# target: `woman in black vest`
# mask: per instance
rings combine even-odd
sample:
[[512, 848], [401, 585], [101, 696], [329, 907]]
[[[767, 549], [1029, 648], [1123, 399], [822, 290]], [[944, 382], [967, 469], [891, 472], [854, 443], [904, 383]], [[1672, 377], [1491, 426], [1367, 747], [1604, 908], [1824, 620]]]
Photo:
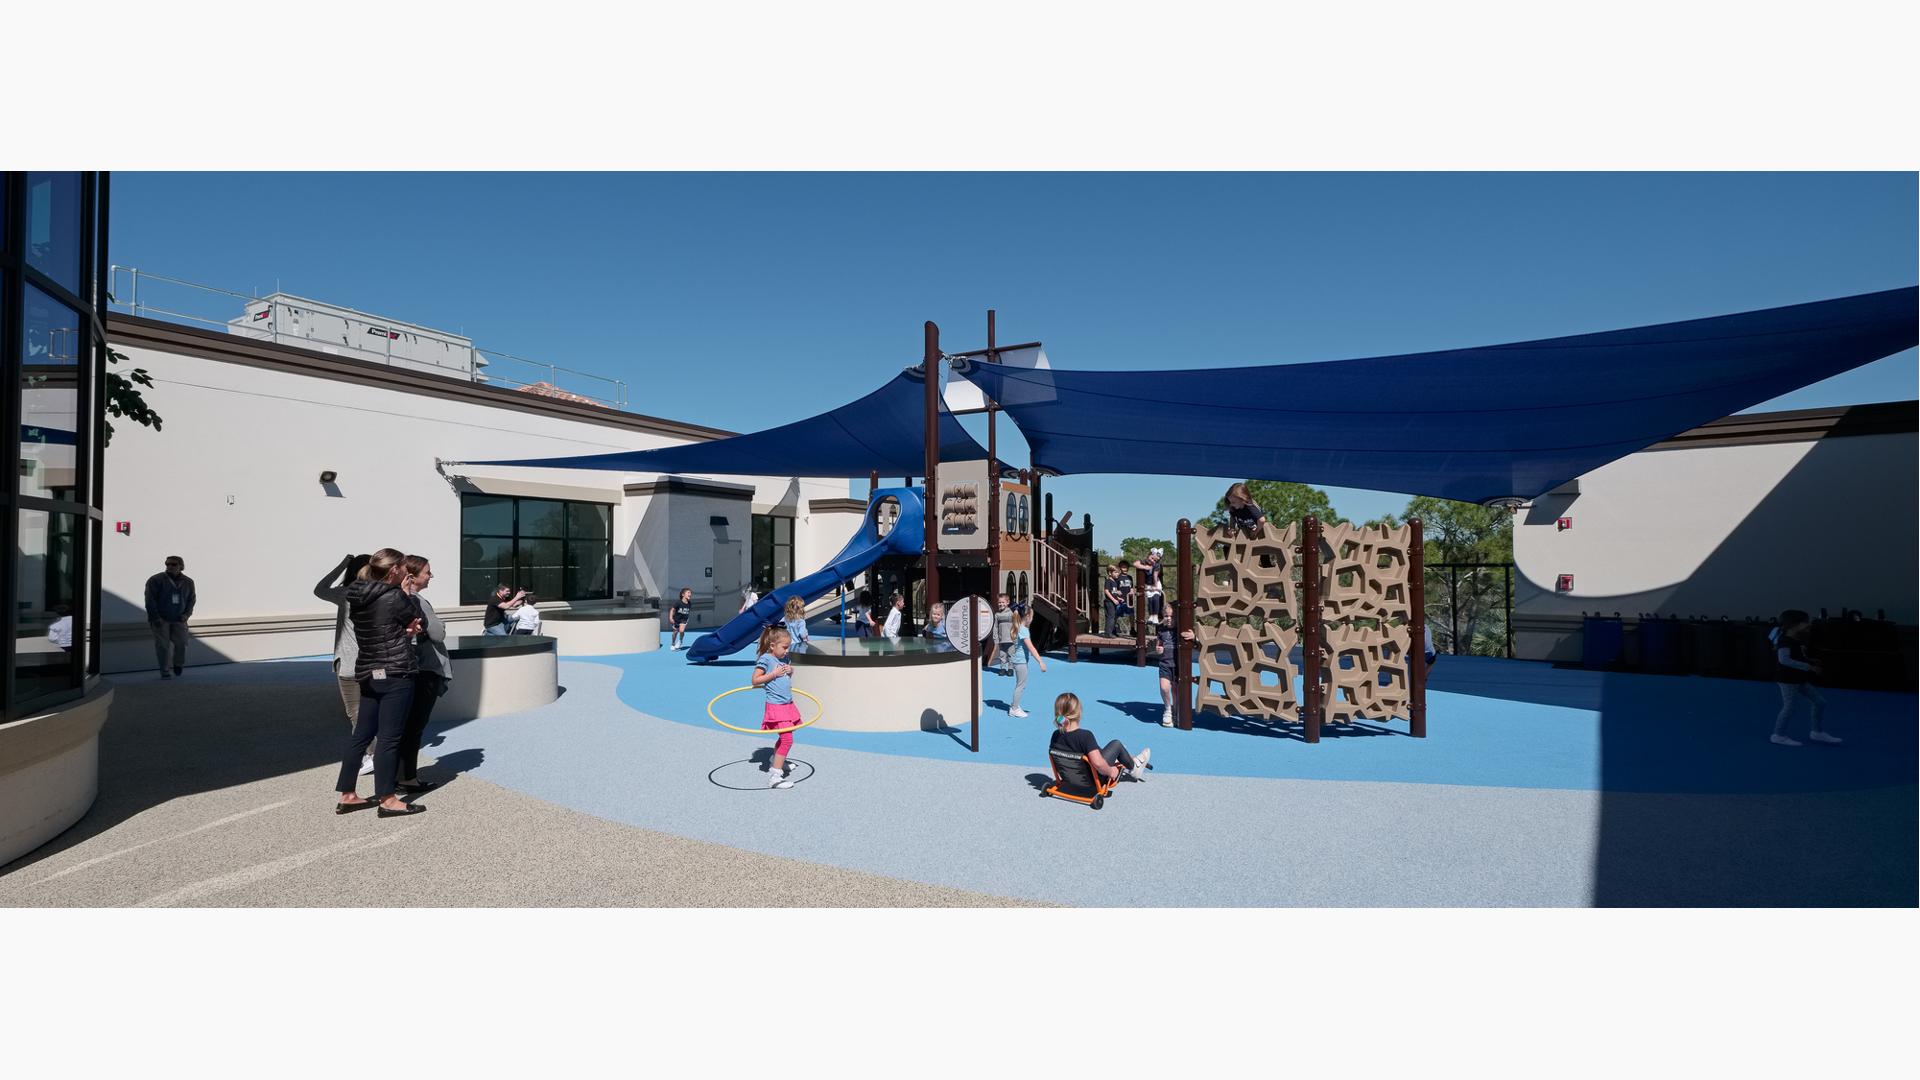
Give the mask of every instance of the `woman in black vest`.
[[[348, 610], [358, 649], [354, 674], [361, 688], [360, 714], [343, 759], [336, 789], [340, 794], [335, 813], [343, 814], [379, 803], [378, 816], [387, 817], [423, 812], [425, 807], [405, 804], [396, 794], [400, 752], [414, 696], [418, 666], [413, 638], [423, 627], [414, 599], [402, 586], [405, 579], [404, 554], [390, 547], [376, 551], [347, 591]], [[362, 799], [356, 792], [361, 755], [378, 736], [374, 756], [375, 800]]]

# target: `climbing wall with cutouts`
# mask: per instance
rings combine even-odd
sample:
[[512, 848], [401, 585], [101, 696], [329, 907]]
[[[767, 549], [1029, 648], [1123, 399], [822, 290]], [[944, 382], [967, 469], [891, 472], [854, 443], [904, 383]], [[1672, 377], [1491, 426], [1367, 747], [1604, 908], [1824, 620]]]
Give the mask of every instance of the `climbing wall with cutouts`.
[[1408, 554], [1413, 533], [1409, 527], [1339, 525], [1323, 526], [1320, 541], [1320, 570], [1323, 647], [1322, 683], [1326, 690], [1325, 721], [1344, 724], [1357, 719], [1382, 720], [1410, 714], [1409, 664], [1411, 615]]
[[1224, 715], [1294, 719], [1297, 707], [1291, 652], [1299, 642], [1299, 526], [1295, 524], [1276, 534], [1271, 527], [1260, 540], [1218, 526], [1197, 531], [1202, 554], [1194, 596], [1195, 646], [1198, 650], [1200, 690], [1195, 707]]

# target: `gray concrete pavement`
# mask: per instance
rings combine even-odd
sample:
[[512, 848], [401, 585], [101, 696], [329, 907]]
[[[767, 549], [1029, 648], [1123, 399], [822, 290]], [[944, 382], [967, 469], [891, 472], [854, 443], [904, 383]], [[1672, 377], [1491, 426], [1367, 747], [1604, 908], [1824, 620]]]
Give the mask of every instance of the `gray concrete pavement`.
[[424, 778], [449, 781], [421, 798], [430, 811], [411, 819], [378, 819], [371, 810], [338, 817], [330, 812], [335, 765], [326, 761], [345, 729], [330, 686], [297, 677], [294, 664], [258, 683], [187, 678], [171, 684], [137, 676], [125, 679], [102, 741], [101, 797], [85, 819], [61, 838], [0, 870], [0, 906], [296, 906], [726, 906], [809, 907], [1009, 906], [1022, 902], [766, 855], [601, 820], [441, 767], [423, 767]]

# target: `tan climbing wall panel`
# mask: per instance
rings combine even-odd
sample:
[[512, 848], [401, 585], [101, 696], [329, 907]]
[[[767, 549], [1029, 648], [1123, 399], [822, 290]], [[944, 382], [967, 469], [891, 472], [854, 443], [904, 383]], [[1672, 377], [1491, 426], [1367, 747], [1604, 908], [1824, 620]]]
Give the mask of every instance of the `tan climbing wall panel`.
[[1195, 708], [1225, 715], [1294, 719], [1298, 704], [1294, 688], [1295, 669], [1288, 658], [1299, 640], [1297, 571], [1300, 528], [1296, 523], [1276, 534], [1270, 526], [1264, 539], [1248, 539], [1244, 534], [1215, 527], [1195, 531], [1202, 552], [1194, 600], [1195, 646], [1198, 651], [1200, 688]]
[[1359, 719], [1382, 720], [1409, 715], [1410, 695], [1408, 663], [1411, 610], [1407, 558], [1413, 535], [1409, 527], [1339, 525], [1323, 526], [1320, 547], [1324, 653], [1322, 682], [1326, 690], [1325, 720], [1335, 724]]

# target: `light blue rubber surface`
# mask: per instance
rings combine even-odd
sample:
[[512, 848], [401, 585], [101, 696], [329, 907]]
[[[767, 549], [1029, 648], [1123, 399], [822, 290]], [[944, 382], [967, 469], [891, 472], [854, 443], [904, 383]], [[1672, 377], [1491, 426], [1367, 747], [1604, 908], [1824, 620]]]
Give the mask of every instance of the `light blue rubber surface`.
[[[1404, 721], [1327, 728], [1319, 745], [1299, 740], [1296, 726], [1198, 716], [1193, 732], [1161, 729], [1156, 668], [1110, 657], [1071, 664], [1054, 655], [1045, 673], [1033, 667], [1023, 703], [1032, 716], [1017, 720], [1005, 712], [1013, 680], [983, 672], [981, 748], [973, 755], [966, 724], [947, 732], [855, 733], [806, 728], [796, 736], [802, 744], [953, 761], [1044, 767], [1053, 698], [1065, 690], [1080, 696], [1085, 726], [1101, 739], [1154, 747], [1156, 771], [1177, 774], [1592, 790], [1699, 793], [1855, 790], [1916, 782], [1915, 695], [1829, 689], [1828, 729], [1844, 738], [1844, 745], [1782, 748], [1767, 741], [1780, 700], [1772, 683], [1556, 669], [1544, 663], [1444, 656], [1431, 671], [1427, 739], [1410, 738]], [[620, 669], [619, 698], [638, 712], [716, 730], [705, 711], [715, 694], [746, 683], [753, 663], [746, 656], [694, 666], [677, 653], [663, 651], [612, 658], [585, 658]], [[741, 726], [758, 726], [760, 695], [744, 692], [719, 703], [722, 717]], [[804, 659], [796, 664], [795, 686], [807, 689]], [[1808, 722], [1803, 708], [1791, 729], [1803, 736]]]

